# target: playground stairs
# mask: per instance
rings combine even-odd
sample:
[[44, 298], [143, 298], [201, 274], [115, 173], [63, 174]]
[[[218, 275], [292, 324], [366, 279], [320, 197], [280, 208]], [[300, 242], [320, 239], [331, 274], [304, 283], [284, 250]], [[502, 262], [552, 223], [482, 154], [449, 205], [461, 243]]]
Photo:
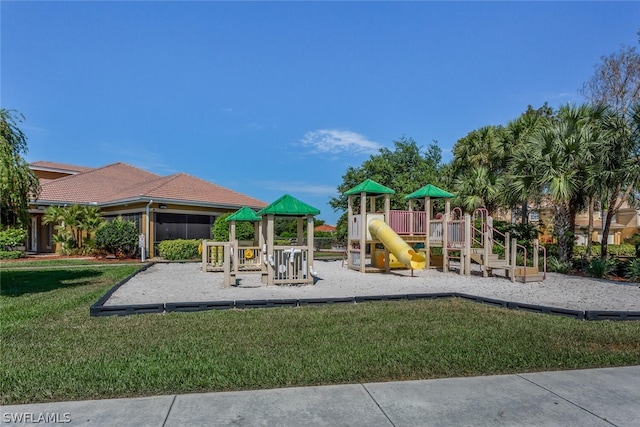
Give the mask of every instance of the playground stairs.
[[[493, 228], [493, 219], [488, 215], [488, 211], [484, 208], [479, 208], [474, 211], [472, 218], [467, 214], [464, 221], [468, 221], [465, 227], [470, 230], [469, 241], [473, 246], [468, 249], [469, 261], [479, 264], [485, 277], [493, 273], [493, 270], [504, 270], [504, 276], [518, 282], [539, 282], [545, 279], [546, 274], [540, 272], [538, 265], [541, 260], [546, 272], [546, 251], [535, 239], [532, 243], [533, 252], [531, 260], [533, 267], [525, 266], [528, 261], [527, 248], [519, 244], [516, 238], [511, 239], [509, 232], [501, 232]], [[501, 249], [502, 255], [493, 252], [496, 247]], [[517, 265], [519, 257], [523, 265]], [[539, 258], [539, 251], [542, 251], [542, 259]]]
[[524, 272], [525, 267], [515, 267], [515, 280], [521, 282], [525, 283], [532, 282], [540, 282], [544, 280], [544, 275], [540, 272], [538, 267], [526, 267], [526, 276]]
[[[489, 253], [485, 260], [484, 248], [471, 248], [470, 258], [474, 262], [480, 265], [488, 274], [492, 274], [492, 270], [504, 270], [505, 274], [504, 275], [508, 278], [510, 277], [511, 265], [506, 260], [501, 258], [498, 254], [493, 253]], [[538, 267], [527, 267], [519, 266], [515, 266], [514, 271], [515, 281], [524, 283], [535, 282], [540, 282], [544, 280], [544, 275], [540, 272]]]

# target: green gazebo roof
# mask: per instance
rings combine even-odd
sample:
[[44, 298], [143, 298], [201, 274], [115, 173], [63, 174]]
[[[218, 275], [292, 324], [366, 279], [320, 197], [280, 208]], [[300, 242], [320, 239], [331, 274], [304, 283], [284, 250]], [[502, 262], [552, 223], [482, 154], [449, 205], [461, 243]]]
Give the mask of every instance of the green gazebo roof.
[[245, 221], [256, 222], [261, 220], [261, 217], [254, 211], [247, 206], [243, 206], [243, 207], [225, 219], [226, 222], [233, 221]]
[[287, 194], [286, 194], [258, 212], [259, 215], [263, 215], [270, 214], [274, 215], [291, 216], [319, 215], [321, 211]]
[[367, 179], [358, 185], [349, 190], [344, 193], [346, 195], [353, 195], [362, 193], [373, 194], [395, 194], [395, 191], [370, 179]]
[[406, 196], [405, 195], [405, 199], [417, 199], [429, 197], [432, 198], [452, 198], [456, 196], [448, 192], [430, 184], [425, 186]]

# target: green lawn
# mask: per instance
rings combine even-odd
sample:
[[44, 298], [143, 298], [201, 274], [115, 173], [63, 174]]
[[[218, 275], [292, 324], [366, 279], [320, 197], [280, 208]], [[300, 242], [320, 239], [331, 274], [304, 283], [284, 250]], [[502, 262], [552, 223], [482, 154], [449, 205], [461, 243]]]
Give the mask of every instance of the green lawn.
[[89, 266], [64, 270], [1, 270], [0, 329], [2, 344], [2, 362], [0, 366], [0, 391], [2, 404], [120, 397], [178, 393], [464, 376], [640, 364], [640, 322], [586, 322], [560, 317], [500, 309], [455, 299], [427, 301], [383, 302], [316, 307], [214, 311], [194, 313], [149, 314], [124, 317], [89, 318], [89, 307], [113, 285], [140, 266], [127, 265], [114, 267]]
[[[40, 260], [34, 259], [27, 259], [19, 261], [4, 261], [0, 262], [0, 271], [11, 269], [18, 269], [36, 267], [40, 268], [47, 267], [68, 267], [94, 265], [99, 266], [125, 264], [123, 263], [107, 262], [91, 258], [55, 258], [53, 259], [44, 259]], [[131, 261], [126, 261], [126, 263], [141, 263], [140, 261], [133, 260]]]

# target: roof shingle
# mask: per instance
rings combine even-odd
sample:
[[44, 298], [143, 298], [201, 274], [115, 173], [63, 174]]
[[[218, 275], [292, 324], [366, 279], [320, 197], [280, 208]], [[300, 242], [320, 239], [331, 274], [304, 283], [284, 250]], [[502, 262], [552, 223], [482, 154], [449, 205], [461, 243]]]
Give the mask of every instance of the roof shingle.
[[117, 163], [51, 181], [41, 183], [42, 189], [39, 200], [48, 202], [69, 203], [84, 203], [109, 204], [120, 201], [128, 201], [153, 199], [174, 200], [178, 202], [183, 202], [222, 205], [227, 206], [251, 206], [259, 208], [265, 206], [264, 202], [229, 189], [183, 173], [163, 177], [158, 175], [124, 163]]

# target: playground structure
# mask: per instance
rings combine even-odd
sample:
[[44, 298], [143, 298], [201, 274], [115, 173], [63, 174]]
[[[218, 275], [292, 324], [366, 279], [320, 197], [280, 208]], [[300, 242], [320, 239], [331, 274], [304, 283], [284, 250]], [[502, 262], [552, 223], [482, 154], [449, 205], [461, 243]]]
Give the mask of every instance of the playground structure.
[[[238, 277], [244, 274], [260, 274], [262, 283], [267, 285], [290, 284], [310, 284], [314, 282], [313, 258], [314, 254], [313, 229], [314, 225], [313, 218], [321, 212], [289, 195], [285, 195], [256, 213], [248, 207], [244, 207], [237, 211], [226, 219], [230, 226], [229, 242], [202, 241], [202, 271], [215, 271], [224, 273], [224, 286], [237, 285]], [[297, 230], [295, 243], [288, 245], [278, 245], [275, 240], [274, 225], [276, 217], [296, 218], [297, 222]], [[236, 225], [238, 221], [253, 222], [255, 231], [254, 240], [250, 242], [236, 240]], [[306, 239], [304, 232], [306, 223]]]
[[[473, 215], [463, 215], [460, 208], [451, 209], [450, 200], [454, 195], [429, 184], [404, 197], [409, 203], [409, 210], [390, 210], [390, 195], [396, 191], [368, 179], [344, 193], [348, 196], [348, 226], [347, 263], [349, 268], [363, 272], [389, 272], [391, 268], [407, 268], [414, 270], [440, 266], [446, 272], [452, 269], [452, 262], [457, 262], [459, 274], [470, 275], [472, 262], [479, 264], [485, 278], [495, 270], [504, 270], [506, 277], [524, 282], [544, 280], [546, 273], [546, 255], [536, 239], [532, 244], [533, 250], [532, 267], [526, 267], [527, 249], [506, 233], [501, 233], [493, 228], [493, 221], [485, 209], [477, 209]], [[434, 215], [434, 199], [442, 199], [444, 203], [444, 214]], [[424, 200], [424, 210], [414, 210], [416, 200]], [[539, 273], [539, 251], [543, 252], [543, 273]]]

